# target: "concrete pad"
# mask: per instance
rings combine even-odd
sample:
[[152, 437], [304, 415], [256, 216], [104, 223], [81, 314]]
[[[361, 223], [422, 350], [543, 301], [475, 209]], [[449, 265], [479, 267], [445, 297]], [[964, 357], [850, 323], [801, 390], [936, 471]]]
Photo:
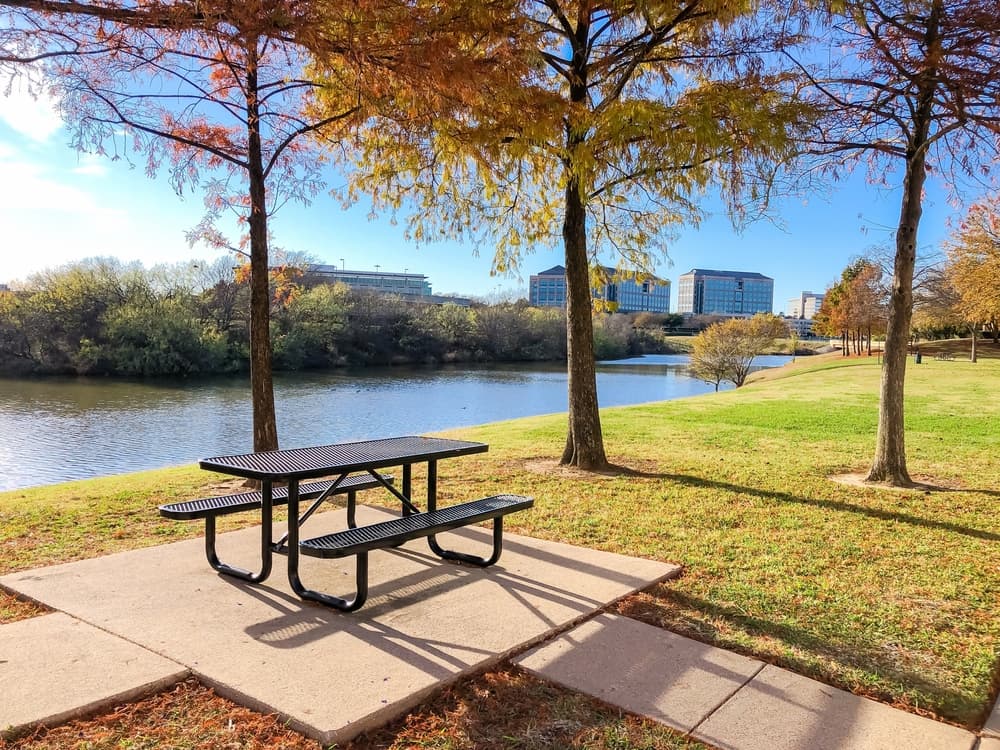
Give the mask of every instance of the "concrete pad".
[[[183, 664], [221, 693], [259, 710], [278, 712], [299, 730], [323, 743], [342, 742], [409, 709], [442, 684], [496, 662], [624, 596], [678, 572], [677, 566], [506, 534], [500, 563], [485, 569], [442, 562], [428, 550], [425, 540], [415, 540], [397, 549], [370, 553], [369, 601], [360, 611], [347, 615], [301, 600], [289, 590], [283, 558], [277, 556], [270, 580], [253, 586], [214, 573], [205, 560], [202, 538], [5, 576], [2, 585], [87, 621]], [[303, 559], [301, 579], [308, 587], [340, 595], [354, 592], [354, 560]], [[259, 527], [221, 535], [218, 547], [223, 561], [254, 568], [259, 557]], [[490, 531], [475, 527], [438, 536], [443, 545], [478, 554], [488, 547]], [[319, 535], [347, 527], [344, 510], [314, 515], [305, 528], [306, 536]], [[387, 512], [361, 506], [358, 510], [360, 524], [386, 520]]]
[[1000, 750], [1000, 739], [994, 738], [984, 737], [980, 741], [980, 743], [975, 750]]
[[166, 687], [186, 677], [188, 672], [183, 666], [61, 613], [53, 613], [0, 626], [0, 683], [3, 687], [0, 703], [0, 734], [15, 734], [28, 727], [40, 724], [53, 725]]
[[998, 698], [987, 721], [983, 728], [982, 733], [984, 737], [991, 737], [1000, 738], [1000, 698]]
[[516, 663], [539, 676], [688, 733], [764, 667], [764, 663], [691, 640], [654, 626], [621, 616], [602, 614], [517, 659]]
[[723, 750], [914, 750], [972, 750], [977, 738], [968, 731], [911, 714], [824, 684], [776, 667], [769, 665], [695, 730], [693, 736]]

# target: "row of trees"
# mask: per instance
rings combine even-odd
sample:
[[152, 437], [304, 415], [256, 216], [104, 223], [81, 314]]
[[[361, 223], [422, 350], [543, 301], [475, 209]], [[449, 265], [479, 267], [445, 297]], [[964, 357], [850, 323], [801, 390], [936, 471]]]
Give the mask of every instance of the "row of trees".
[[840, 280], [826, 291], [822, 304], [814, 319], [814, 331], [821, 335], [841, 338], [843, 355], [847, 356], [852, 350], [856, 355], [865, 351], [871, 356], [873, 336], [884, 335], [888, 318], [888, 306], [890, 291], [885, 284], [883, 270], [879, 264], [870, 259], [859, 259], [848, 266], [842, 273]]
[[[196, 263], [150, 269], [106, 259], [94, 259], [35, 276], [17, 292], [0, 292], [0, 374], [109, 374], [127, 376], [182, 376], [243, 371], [249, 368], [248, 334], [250, 288], [225, 260], [212, 264]], [[522, 302], [468, 307], [419, 304], [396, 297], [352, 290], [343, 284], [302, 287], [286, 266], [272, 272], [270, 286], [270, 335], [275, 369], [289, 370], [392, 363], [565, 360], [565, 313], [559, 308], [533, 308]], [[602, 315], [595, 328], [596, 350], [601, 359], [663, 349], [660, 316], [642, 315]]]
[[[870, 479], [908, 482], [903, 436], [903, 377], [912, 311], [912, 279], [926, 174], [973, 175], [996, 158], [996, 106], [1000, 75], [1000, 21], [990, 0], [847, 0], [835, 3], [692, 0], [614, 4], [577, 0], [500, 0], [496, 2], [368, 2], [363, 8], [336, 0], [156, 0], [146, 3], [75, 0], [1, 0], [0, 63], [42, 70], [73, 126], [76, 147], [127, 155], [123, 135], [148, 156], [148, 169], [168, 165], [177, 189], [198, 185], [207, 194], [207, 217], [194, 236], [248, 253], [252, 269], [250, 347], [255, 449], [277, 448], [270, 366], [267, 217], [286, 200], [316, 195], [322, 158], [345, 158], [353, 196], [364, 190], [386, 207], [414, 206], [414, 237], [470, 236], [494, 245], [497, 272], [508, 270], [535, 245], [562, 243], [568, 280], [569, 420], [563, 462], [594, 469], [607, 466], [596, 397], [589, 269], [603, 253], [642, 273], [665, 247], [672, 227], [700, 218], [699, 197], [710, 186], [724, 193], [736, 220], [768, 202], [779, 166], [793, 163], [798, 174], [840, 174], [860, 162], [880, 181], [900, 166], [902, 196], [889, 303], [879, 425]], [[231, 211], [245, 223], [246, 242], [226, 240], [215, 222]]]
[[[933, 338], [972, 335], [971, 359], [975, 362], [977, 334], [984, 331], [992, 335], [995, 342], [1000, 342], [1000, 196], [992, 196], [972, 205], [964, 219], [944, 244], [943, 254], [918, 264], [915, 272], [913, 334], [920, 337]], [[821, 335], [842, 338], [842, 353], [871, 354], [872, 337], [885, 335], [890, 290], [886, 283], [885, 263], [876, 254], [853, 262], [844, 269], [838, 282], [827, 289], [823, 303], [815, 318], [814, 330]]]

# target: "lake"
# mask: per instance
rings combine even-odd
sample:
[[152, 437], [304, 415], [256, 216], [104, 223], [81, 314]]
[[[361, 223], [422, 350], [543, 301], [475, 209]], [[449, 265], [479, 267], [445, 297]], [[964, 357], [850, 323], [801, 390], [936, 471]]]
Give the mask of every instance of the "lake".
[[[248, 377], [187, 381], [128, 381], [87, 378], [57, 378], [30, 380], [0, 380], [0, 490], [190, 463], [209, 456], [252, 451], [251, 416]], [[275, 394], [279, 439], [283, 448], [428, 432], [566, 410], [566, 372], [563, 363], [520, 363], [470, 366], [368, 368], [317, 373], [275, 374]], [[652, 355], [598, 364], [598, 393], [601, 407], [669, 400], [714, 391], [714, 387], [686, 375], [687, 355]], [[781, 366], [790, 357], [774, 356], [755, 359], [757, 367]]]

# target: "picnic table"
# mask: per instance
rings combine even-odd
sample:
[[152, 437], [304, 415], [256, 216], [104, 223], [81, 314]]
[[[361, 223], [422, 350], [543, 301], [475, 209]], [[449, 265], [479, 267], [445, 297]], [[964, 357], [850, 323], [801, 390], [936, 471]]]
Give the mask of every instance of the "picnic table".
[[[357, 610], [367, 601], [368, 552], [397, 546], [412, 539], [426, 537], [431, 550], [442, 559], [486, 567], [498, 561], [502, 550], [503, 516], [533, 506], [532, 498], [504, 493], [438, 509], [437, 504], [437, 466], [438, 460], [486, 452], [489, 446], [484, 443], [418, 436], [407, 436], [330, 445], [207, 458], [198, 462], [202, 469], [260, 481], [261, 490], [159, 506], [163, 517], [206, 520], [206, 555], [211, 566], [220, 573], [256, 583], [266, 580], [271, 572], [274, 553], [286, 555], [289, 585], [300, 597], [345, 611]], [[255, 573], [221, 561], [216, 551], [216, 516], [244, 511], [261, 513], [261, 568]], [[350, 599], [306, 588], [300, 579], [299, 564], [301, 554], [323, 558], [356, 557], [356, 594]], [[486, 558], [441, 548], [435, 534], [488, 520], [493, 521], [493, 552]], [[356, 492], [381, 487], [402, 504], [401, 517], [361, 527], [356, 524]], [[330, 496], [348, 494], [346, 529], [314, 538], [301, 539], [301, 527]], [[413, 500], [412, 468], [416, 464], [426, 464], [426, 510], [421, 510]], [[273, 541], [273, 508], [288, 504], [288, 529], [282, 537]], [[402, 485], [397, 488], [393, 477], [379, 472], [390, 467], [402, 467]], [[300, 501], [313, 501], [301, 514]], [[321, 478], [325, 480], [303, 484], [303, 480]]]

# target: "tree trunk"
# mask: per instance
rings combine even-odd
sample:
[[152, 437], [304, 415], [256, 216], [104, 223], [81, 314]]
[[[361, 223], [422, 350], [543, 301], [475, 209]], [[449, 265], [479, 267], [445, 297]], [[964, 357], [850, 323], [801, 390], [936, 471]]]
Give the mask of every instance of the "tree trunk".
[[271, 362], [269, 271], [266, 194], [259, 117], [256, 40], [252, 40], [248, 47], [247, 98], [248, 138], [248, 167], [250, 206], [249, 224], [251, 269], [250, 330], [250, 369], [254, 451], [274, 450], [278, 448]]
[[566, 190], [566, 211], [563, 228], [565, 251], [567, 289], [568, 430], [566, 445], [560, 463], [587, 469], [602, 469], [608, 466], [604, 448], [597, 394], [593, 336], [592, 306], [589, 264], [586, 241], [586, 214], [576, 178], [570, 176]]
[[867, 481], [887, 482], [895, 486], [907, 486], [911, 483], [906, 464], [904, 430], [904, 383], [912, 309], [912, 284], [916, 253], [917, 231], [922, 210], [921, 193], [925, 177], [923, 149], [907, 163], [900, 220], [896, 238], [896, 250], [883, 364], [880, 387], [880, 404], [875, 453]]
[[971, 330], [972, 336], [971, 352], [970, 361], [976, 364], [977, 360], [977, 325], [973, 325]]

